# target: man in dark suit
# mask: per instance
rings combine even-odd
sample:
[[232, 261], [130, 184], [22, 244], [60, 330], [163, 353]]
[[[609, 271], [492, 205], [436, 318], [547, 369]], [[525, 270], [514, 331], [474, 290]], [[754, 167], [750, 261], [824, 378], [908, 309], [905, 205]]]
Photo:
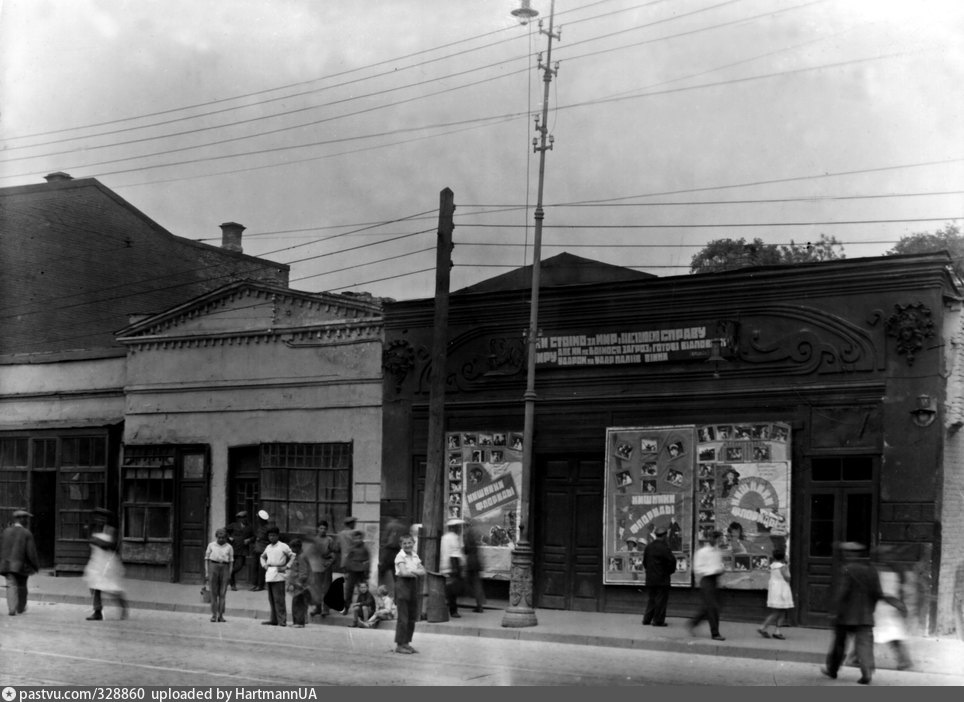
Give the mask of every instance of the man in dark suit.
[[646, 546], [643, 555], [643, 563], [646, 574], [646, 586], [648, 590], [648, 601], [646, 611], [642, 623], [645, 625], [666, 626], [665, 619], [672, 574], [676, 571], [676, 559], [667, 542], [667, 528], [660, 527], [655, 530], [655, 539]]
[[853, 542], [845, 542], [839, 546], [842, 559], [842, 565], [838, 578], [832, 613], [834, 632], [832, 644], [821, 672], [828, 677], [835, 678], [843, 661], [847, 638], [853, 636], [861, 673], [858, 683], [869, 684], [875, 668], [873, 633], [875, 607], [878, 600], [884, 599], [902, 612], [907, 610], [898, 598], [883, 595], [877, 571], [868, 561], [862, 559], [866, 557], [866, 546]]
[[24, 510], [16, 510], [13, 514], [14, 523], [5, 529], [0, 537], [0, 573], [6, 577], [6, 596], [9, 615], [23, 614], [26, 610], [28, 593], [27, 582], [29, 576], [39, 571], [39, 561], [33, 536], [27, 527], [28, 521], [32, 515]]

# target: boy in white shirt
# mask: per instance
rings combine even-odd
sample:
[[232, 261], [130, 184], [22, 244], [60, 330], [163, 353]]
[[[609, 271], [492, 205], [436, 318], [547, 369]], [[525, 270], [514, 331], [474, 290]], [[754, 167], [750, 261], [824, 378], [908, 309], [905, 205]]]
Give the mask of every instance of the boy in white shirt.
[[261, 623], [265, 625], [274, 625], [283, 627], [287, 625], [287, 611], [285, 598], [286, 580], [287, 569], [296, 556], [289, 546], [280, 540], [280, 529], [276, 526], [269, 526], [266, 532], [269, 542], [260, 556], [261, 567], [266, 570], [265, 581], [268, 594], [270, 613], [270, 620]]

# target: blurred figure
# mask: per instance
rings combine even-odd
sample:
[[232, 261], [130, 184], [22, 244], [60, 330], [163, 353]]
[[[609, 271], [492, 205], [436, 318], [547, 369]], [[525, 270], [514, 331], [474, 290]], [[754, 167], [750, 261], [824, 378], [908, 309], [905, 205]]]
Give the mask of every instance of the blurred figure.
[[646, 577], [645, 583], [648, 591], [648, 601], [642, 624], [660, 627], [667, 626], [665, 620], [671, 581], [671, 575], [676, 572], [677, 560], [667, 544], [667, 528], [661, 527], [656, 529], [654, 533], [655, 539], [646, 546], [643, 555], [643, 565], [645, 569]]
[[464, 521], [458, 518], [451, 518], [446, 523], [446, 532], [442, 537], [440, 543], [440, 572], [445, 578], [445, 594], [450, 617], [455, 618], [460, 618], [457, 600], [463, 589], [462, 570], [465, 557], [462, 546], [461, 531]]
[[250, 573], [251, 586], [250, 591], [263, 591], [266, 586], [265, 575], [266, 571], [261, 565], [261, 557], [268, 544], [267, 530], [269, 526], [269, 514], [264, 510], [260, 510], [257, 515], [258, 520], [254, 529], [255, 535], [252, 548], [253, 552], [252, 563]]
[[[874, 613], [875, 624], [873, 632], [874, 642], [880, 644], [889, 644], [896, 657], [898, 670], [911, 669], [912, 665], [906, 642], [907, 637], [906, 622], [906, 606], [903, 601], [903, 590], [905, 582], [904, 569], [895, 561], [892, 546], [880, 546], [874, 555], [884, 598], [876, 606]], [[900, 608], [894, 604], [895, 601], [901, 604]]]
[[99, 508], [94, 510], [90, 541], [91, 553], [84, 571], [84, 578], [91, 592], [93, 613], [87, 617], [87, 621], [99, 621], [103, 619], [102, 608], [102, 593], [109, 593], [121, 608], [120, 619], [126, 619], [128, 615], [128, 605], [125, 597], [123, 582], [125, 569], [117, 552], [116, 529], [108, 524], [113, 514], [105, 509]]
[[839, 546], [842, 559], [842, 564], [838, 579], [832, 618], [834, 635], [825, 666], [821, 668], [821, 673], [835, 679], [843, 661], [848, 637], [853, 637], [861, 671], [860, 684], [870, 684], [875, 668], [873, 641], [874, 610], [878, 600], [886, 599], [903, 612], [903, 602], [883, 594], [877, 572], [872, 565], [860, 559], [866, 552], [866, 546], [853, 542], [845, 542]]
[[465, 529], [463, 541], [463, 550], [465, 558], [465, 576], [468, 593], [474, 597], [476, 605], [473, 611], [479, 613], [484, 612], [485, 597], [481, 573], [484, 567], [480, 550], [481, 536], [477, 528], [473, 524], [468, 524]]
[[364, 540], [364, 532], [355, 529], [351, 534], [351, 543], [344, 561], [345, 587], [345, 608], [342, 613], [348, 613], [354, 600], [356, 588], [363, 583], [367, 586], [368, 578], [370, 571], [370, 552]]
[[[772, 638], [781, 640], [785, 638], [780, 631], [781, 619], [786, 626], [788, 612], [793, 609], [794, 605], [792, 593], [790, 586], [790, 576], [784, 549], [774, 549], [772, 556], [772, 561], [770, 565], [770, 575], [768, 586], [767, 606], [770, 611], [758, 631], [764, 638]], [[775, 627], [775, 632], [771, 635], [767, 629], [772, 623]]]
[[714, 530], [694, 555], [693, 564], [694, 575], [698, 580], [701, 597], [701, 606], [695, 616], [686, 623], [691, 635], [695, 629], [705, 618], [708, 622], [712, 639], [720, 642], [726, 639], [720, 635], [719, 624], [719, 607], [717, 597], [717, 584], [719, 577], [724, 571], [724, 566], [721, 552], [718, 546], [722, 537], [722, 532]]
[[336, 561], [334, 567], [334, 571], [343, 575], [344, 579], [342, 584], [345, 604], [341, 614], [348, 614], [348, 606], [352, 600], [355, 581], [351, 583], [351, 589], [349, 589], [349, 577], [346, 571], [346, 563], [353, 541], [353, 534], [357, 520], [354, 516], [348, 516], [343, 521], [343, 528], [335, 535], [336, 555]]
[[32, 514], [25, 510], [17, 510], [13, 512], [13, 523], [5, 529], [0, 537], [0, 573], [6, 577], [6, 594], [9, 616], [26, 612], [28, 591], [27, 583], [29, 576], [39, 571], [39, 561], [34, 538], [27, 525]]
[[248, 520], [248, 512], [243, 510], [236, 513], [236, 520], [227, 526], [228, 538], [234, 553], [234, 563], [230, 576], [230, 587], [232, 591], [237, 591], [236, 576], [245, 566], [255, 537], [253, 528]]
[[407, 525], [394, 516], [386, 526], [379, 554], [378, 571], [378, 583], [387, 587], [390, 592], [394, 592], [394, 559], [400, 549], [399, 538], [409, 530]]
[[332, 570], [336, 556], [336, 547], [334, 538], [328, 534], [328, 523], [325, 519], [318, 522], [316, 533], [312, 535], [306, 534], [303, 550], [310, 569], [309, 584], [310, 599], [312, 606], [310, 614], [314, 616], [319, 615], [324, 618], [329, 612], [329, 606], [324, 602], [332, 583]]
[[234, 556], [233, 547], [229, 542], [226, 528], [218, 528], [215, 533], [215, 539], [207, 547], [204, 564], [205, 570], [205, 576], [211, 596], [211, 622], [224, 622], [225, 598], [233, 567]]

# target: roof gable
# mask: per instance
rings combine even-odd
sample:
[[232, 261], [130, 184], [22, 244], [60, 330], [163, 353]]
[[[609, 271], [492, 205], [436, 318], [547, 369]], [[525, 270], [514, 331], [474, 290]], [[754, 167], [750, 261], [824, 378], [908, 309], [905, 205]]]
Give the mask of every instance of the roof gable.
[[[627, 268], [573, 255], [567, 251], [542, 261], [540, 265], [540, 288], [606, 282], [650, 279], [657, 276]], [[458, 290], [454, 294], [468, 293], [495, 292], [530, 289], [531, 285], [532, 266], [528, 265]]]

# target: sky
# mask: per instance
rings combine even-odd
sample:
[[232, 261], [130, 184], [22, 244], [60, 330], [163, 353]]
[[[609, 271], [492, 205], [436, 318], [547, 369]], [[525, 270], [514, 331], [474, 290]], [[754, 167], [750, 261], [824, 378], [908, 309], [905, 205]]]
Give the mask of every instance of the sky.
[[[544, 159], [542, 259], [566, 252], [663, 276], [687, 275], [692, 256], [713, 239], [744, 237], [782, 245], [836, 237], [846, 258], [883, 255], [904, 235], [938, 230], [964, 214], [964, 3], [956, 0], [556, 0], [530, 0], [545, 24], [521, 24], [510, 13], [522, 0], [370, 0], [364, 3], [268, 0], [0, 0], [0, 187], [40, 183], [50, 171], [95, 178], [177, 236], [219, 245], [223, 221], [244, 224], [244, 252], [291, 265], [290, 286], [304, 291], [362, 292], [401, 300], [433, 296], [440, 192], [449, 187], [456, 205], [451, 291], [532, 263], [540, 164]], [[533, 152], [546, 84], [536, 54], [546, 56], [550, 15], [553, 21], [547, 127], [552, 149]]]

